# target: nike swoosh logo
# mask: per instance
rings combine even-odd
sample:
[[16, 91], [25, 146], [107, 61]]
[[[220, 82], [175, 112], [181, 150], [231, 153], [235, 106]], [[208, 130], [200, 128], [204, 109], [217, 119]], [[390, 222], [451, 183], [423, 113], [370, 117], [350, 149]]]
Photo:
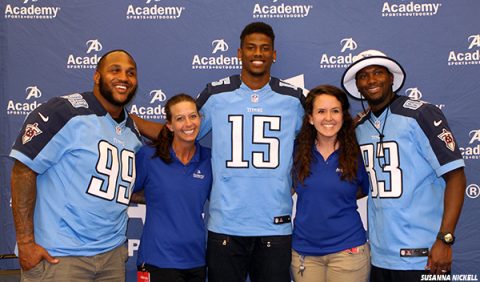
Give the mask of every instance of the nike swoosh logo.
[[49, 118], [48, 116], [46, 117], [42, 114], [40, 112], [38, 113], [40, 117], [44, 122], [48, 122]]
[[442, 120], [437, 120], [439, 121], [434, 121], [434, 124], [437, 128], [442, 122]]

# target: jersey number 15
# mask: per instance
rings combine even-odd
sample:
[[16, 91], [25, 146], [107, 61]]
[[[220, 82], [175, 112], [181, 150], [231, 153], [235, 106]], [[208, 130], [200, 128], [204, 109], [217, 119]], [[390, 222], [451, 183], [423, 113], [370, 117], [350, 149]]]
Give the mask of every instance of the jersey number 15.
[[[278, 138], [269, 136], [265, 136], [265, 128], [268, 124], [268, 129], [271, 131], [280, 131], [280, 116], [274, 116], [254, 115], [252, 118], [252, 144], [263, 144], [267, 146], [267, 152], [255, 151], [251, 153], [252, 164], [255, 168], [272, 169], [279, 167], [279, 158], [280, 142]], [[228, 120], [231, 125], [231, 129], [232, 155], [231, 159], [226, 161], [226, 167], [231, 168], [249, 168], [249, 161], [244, 159], [245, 142], [244, 129], [244, 116], [240, 115], [229, 115]]]

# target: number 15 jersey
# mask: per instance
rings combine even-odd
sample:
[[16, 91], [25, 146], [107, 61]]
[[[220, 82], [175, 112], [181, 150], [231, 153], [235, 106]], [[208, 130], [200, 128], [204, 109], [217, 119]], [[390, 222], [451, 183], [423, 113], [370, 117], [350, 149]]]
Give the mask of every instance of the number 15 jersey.
[[240, 76], [236, 75], [208, 84], [205, 90], [198, 96], [197, 103], [203, 116], [199, 139], [212, 131], [212, 166], [214, 179], [210, 199], [208, 229], [214, 232], [239, 236], [254, 236], [287, 235], [291, 234], [291, 215], [292, 207], [290, 170], [292, 165], [292, 155], [295, 136], [301, 126], [304, 111], [303, 106], [304, 97], [301, 89], [273, 77], [262, 89], [252, 90], [242, 82]]

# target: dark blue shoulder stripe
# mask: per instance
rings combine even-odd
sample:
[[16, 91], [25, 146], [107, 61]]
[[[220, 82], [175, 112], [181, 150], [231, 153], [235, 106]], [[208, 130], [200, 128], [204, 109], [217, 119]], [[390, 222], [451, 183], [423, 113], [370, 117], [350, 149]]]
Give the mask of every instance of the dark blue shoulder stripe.
[[[18, 135], [13, 148], [20, 151], [31, 159], [35, 158], [36, 156], [61, 129], [73, 118], [77, 116], [94, 114], [101, 116], [106, 114], [105, 110], [90, 91], [85, 93], [68, 95], [71, 99], [66, 98], [67, 96], [53, 98], [41, 105], [29, 114], [26, 119], [19, 135]], [[26, 147], [22, 139], [25, 134], [28, 125], [30, 130], [36, 131], [42, 134], [36, 135], [27, 142], [25, 144], [30, 143]]]
[[391, 112], [393, 113], [414, 119], [422, 130], [429, 141], [431, 147], [435, 154], [441, 166], [443, 165], [457, 159], [461, 159], [462, 157], [452, 132], [442, 111], [434, 105], [422, 101], [409, 99], [409, 98], [401, 95], [392, 106]]
[[142, 137], [136, 125], [133, 120], [127, 112], [127, 120], [125, 126], [130, 129], [137, 137], [140, 141], [142, 141]]
[[355, 125], [356, 126], [357, 126], [364, 123], [365, 122], [370, 118], [371, 112], [369, 109], [367, 113], [362, 113], [364, 112], [357, 114], [358, 119]]
[[198, 96], [196, 100], [197, 106], [199, 110], [206, 102], [210, 96], [221, 93], [234, 91], [240, 87], [242, 82], [241, 83], [240, 75], [235, 75], [213, 82], [209, 83], [206, 87]]
[[291, 84], [281, 80], [275, 77], [271, 77], [270, 82], [270, 86], [272, 90], [279, 94], [291, 96], [299, 99], [303, 107], [305, 102], [305, 97], [303, 94], [303, 89], [302, 89]]

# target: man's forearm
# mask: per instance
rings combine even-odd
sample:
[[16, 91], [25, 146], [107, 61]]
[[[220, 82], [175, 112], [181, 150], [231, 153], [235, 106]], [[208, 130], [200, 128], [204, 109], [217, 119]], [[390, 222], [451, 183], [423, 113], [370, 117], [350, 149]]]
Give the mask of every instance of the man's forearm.
[[130, 202], [141, 204], [146, 204], [146, 202], [144, 194], [144, 190], [142, 190], [139, 192], [132, 193], [130, 200]]
[[11, 181], [12, 207], [18, 245], [30, 243], [35, 242], [34, 233], [34, 227], [33, 220], [36, 198], [36, 180], [37, 174], [29, 168], [19, 161], [16, 160], [12, 170]]
[[440, 229], [439, 231], [444, 232], [454, 232], [457, 223], [460, 216], [461, 210], [463, 205], [466, 185], [466, 179], [463, 168], [459, 168], [444, 175], [444, 179], [446, 180], [446, 185], [444, 203], [444, 212]]
[[163, 127], [163, 124], [146, 120], [139, 117], [134, 114], [130, 114], [130, 116], [134, 121], [141, 134], [151, 140], [156, 140], [158, 137], [159, 132], [160, 132]]

